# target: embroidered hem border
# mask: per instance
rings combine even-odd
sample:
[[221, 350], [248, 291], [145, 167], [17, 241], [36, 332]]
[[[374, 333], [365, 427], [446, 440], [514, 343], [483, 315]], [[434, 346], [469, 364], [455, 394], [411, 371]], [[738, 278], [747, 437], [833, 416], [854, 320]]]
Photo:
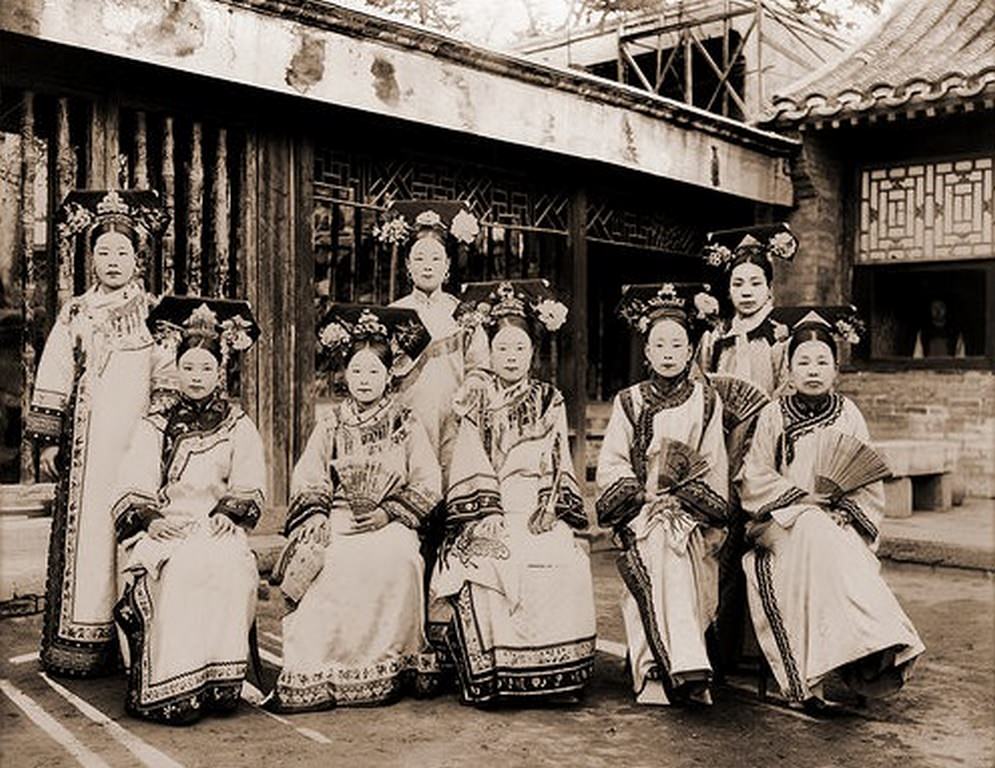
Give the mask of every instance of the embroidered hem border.
[[392, 658], [368, 667], [350, 668], [331, 666], [315, 673], [301, 673], [281, 671], [274, 690], [275, 707], [281, 712], [301, 712], [328, 709], [338, 706], [372, 706], [389, 703], [399, 698], [408, 690], [421, 697], [429, 696], [438, 690], [440, 677], [439, 665], [433, 653], [427, 652]]
[[501, 698], [548, 696], [580, 691], [592, 677], [595, 649], [595, 637], [581, 638], [544, 646], [510, 648], [497, 646], [485, 649], [481, 639], [472, 598], [472, 585], [465, 585], [451, 601], [454, 616], [445, 633], [446, 643], [454, 660], [464, 702], [482, 703]]
[[90, 419], [82, 367], [77, 372], [67, 407], [73, 418], [65, 420], [59, 444], [61, 455], [69, 457], [69, 465], [58, 480], [51, 527], [47, 568], [46, 596], [40, 657], [44, 669], [53, 674], [71, 677], [92, 677], [111, 673], [117, 667], [118, 653], [117, 637], [111, 618], [105, 623], [90, 625], [78, 624], [72, 620], [79, 517], [85, 467], [85, 437]]
[[806, 699], [805, 691], [791, 647], [787, 631], [779, 608], [773, 581], [772, 553], [764, 550], [755, 550], [755, 569], [760, 597], [765, 616], [776, 644], [787, 682], [787, 695], [791, 700], [800, 701]]
[[174, 723], [189, 722], [196, 719], [205, 711], [231, 711], [237, 707], [247, 669], [246, 660], [214, 662], [158, 682], [151, 682], [151, 650], [146, 640], [146, 630], [153, 616], [153, 608], [146, 575], [142, 573], [125, 592], [117, 607], [117, 618], [128, 639], [132, 662], [129, 674], [126, 708], [131, 715], [161, 722]]
[[671, 677], [669, 656], [657, 623], [653, 599], [652, 586], [648, 571], [639, 554], [632, 534], [626, 530], [623, 539], [623, 550], [616, 559], [616, 566], [626, 586], [636, 603], [646, 639], [657, 668], [656, 678], [661, 682], [668, 699], [673, 699], [674, 683]]

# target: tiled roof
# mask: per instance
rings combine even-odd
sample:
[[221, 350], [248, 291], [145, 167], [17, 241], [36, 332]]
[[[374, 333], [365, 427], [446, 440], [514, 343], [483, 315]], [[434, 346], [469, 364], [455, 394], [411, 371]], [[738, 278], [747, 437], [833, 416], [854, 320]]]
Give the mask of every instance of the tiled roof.
[[995, 0], [900, 0], [895, 9], [880, 22], [876, 30], [836, 61], [793, 84], [788, 93], [775, 96], [761, 123], [787, 124], [808, 122], [839, 121], [892, 112], [911, 113], [970, 102], [992, 107], [995, 100]]

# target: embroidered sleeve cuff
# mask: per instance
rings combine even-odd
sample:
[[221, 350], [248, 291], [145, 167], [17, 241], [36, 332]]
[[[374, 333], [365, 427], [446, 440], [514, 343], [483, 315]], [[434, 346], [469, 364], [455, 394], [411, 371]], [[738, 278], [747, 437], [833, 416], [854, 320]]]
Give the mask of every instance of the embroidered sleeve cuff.
[[141, 532], [146, 531], [153, 520], [164, 517], [159, 510], [158, 502], [154, 497], [137, 492], [133, 492], [124, 496], [115, 504], [113, 511], [115, 522], [115, 532], [118, 542], [122, 542]]
[[290, 536], [293, 531], [314, 514], [322, 514], [327, 517], [332, 506], [333, 500], [331, 494], [323, 490], [313, 489], [296, 492], [291, 500], [283, 532], [285, 536]]
[[795, 487], [791, 487], [774, 500], [760, 507], [757, 511], [757, 517], [762, 521], [770, 518], [773, 512], [778, 509], [792, 505], [807, 495], [806, 491], [800, 488]]
[[728, 516], [728, 501], [702, 481], [692, 481], [675, 491], [674, 495], [679, 499], [686, 510], [695, 518], [707, 525], [715, 527], [720, 527], [726, 525]]
[[381, 505], [391, 520], [396, 520], [415, 530], [419, 528], [424, 520], [435, 506], [432, 499], [415, 488], [408, 486], [388, 496]]
[[450, 498], [446, 502], [447, 520], [447, 525], [459, 525], [474, 519], [479, 519], [494, 514], [503, 514], [500, 494], [490, 490], [477, 490], [468, 494]]
[[[576, 530], [582, 530], [588, 528], [588, 522], [581, 496], [571, 487], [564, 486], [560, 488], [558, 496], [555, 502], [555, 509], [556, 517], [563, 520], [567, 525]], [[548, 505], [551, 492], [550, 488], [539, 490], [538, 499], [538, 508], [544, 508]]]
[[623, 477], [616, 481], [601, 494], [596, 503], [596, 512], [599, 525], [606, 528], [614, 528], [626, 524], [638, 515], [642, 505], [641, 492], [643, 488], [635, 477]]
[[232, 494], [222, 497], [211, 514], [223, 514], [228, 516], [232, 521], [248, 530], [254, 528], [262, 514], [262, 494], [257, 491], [240, 494]]
[[849, 499], [843, 498], [834, 505], [837, 510], [844, 512], [849, 516], [851, 523], [858, 533], [870, 542], [874, 542], [878, 538], [879, 532], [877, 527], [866, 514], [858, 504]]

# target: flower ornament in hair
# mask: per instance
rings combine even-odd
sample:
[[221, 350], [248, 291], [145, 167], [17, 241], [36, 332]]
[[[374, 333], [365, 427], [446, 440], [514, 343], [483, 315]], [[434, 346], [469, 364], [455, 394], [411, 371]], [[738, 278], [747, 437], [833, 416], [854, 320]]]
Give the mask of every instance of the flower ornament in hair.
[[183, 323], [188, 332], [200, 332], [213, 335], [217, 335], [218, 319], [217, 315], [206, 303], [202, 303], [191, 312], [188, 319]]
[[489, 325], [492, 321], [491, 316], [492, 306], [489, 302], [480, 301], [472, 309], [462, 312], [459, 317], [458, 322], [464, 329], [471, 330], [481, 326]]
[[252, 328], [252, 324], [240, 315], [237, 315], [224, 321], [220, 324], [221, 332], [221, 340], [224, 345], [231, 349], [241, 352], [251, 347], [253, 342], [250, 332]]
[[858, 344], [865, 332], [865, 327], [863, 321], [855, 315], [837, 319], [835, 325], [834, 329], [839, 336], [849, 344]]
[[378, 336], [386, 338], [388, 335], [388, 329], [373, 312], [367, 310], [362, 312], [352, 329], [352, 336], [357, 339], [364, 339]]
[[460, 210], [453, 218], [450, 227], [450, 232], [457, 241], [467, 244], [474, 242], [480, 232], [480, 228], [477, 219], [472, 214], [465, 210]]
[[393, 245], [405, 242], [411, 234], [411, 228], [402, 215], [397, 215], [387, 221], [382, 225], [375, 226], [373, 230], [374, 236], [382, 243]]
[[321, 331], [319, 335], [319, 341], [325, 348], [334, 353], [340, 350], [342, 347], [351, 343], [352, 336], [348, 329], [339, 321], [332, 321], [325, 326]]
[[782, 231], [773, 235], [768, 242], [767, 247], [769, 254], [781, 259], [790, 261], [794, 256], [798, 248], [798, 241], [789, 231]]
[[706, 265], [720, 269], [724, 269], [730, 264], [734, 257], [734, 252], [724, 245], [714, 243], [707, 244], [704, 250]]
[[426, 210], [418, 214], [415, 221], [416, 226], [420, 228], [437, 228], [442, 226], [442, 219], [438, 212], [431, 210]]
[[693, 301], [698, 319], [713, 322], [717, 320], [720, 309], [719, 301], [709, 293], [702, 291], [693, 296]]
[[84, 231], [90, 227], [94, 221], [94, 216], [91, 211], [76, 202], [70, 202], [65, 205], [63, 209], [63, 220], [58, 223], [58, 233], [60, 238], [67, 239], [72, 236]]
[[545, 327], [547, 331], [554, 332], [558, 330], [565, 323], [568, 313], [568, 309], [566, 305], [561, 302], [546, 298], [534, 305], [533, 309], [538, 320]]

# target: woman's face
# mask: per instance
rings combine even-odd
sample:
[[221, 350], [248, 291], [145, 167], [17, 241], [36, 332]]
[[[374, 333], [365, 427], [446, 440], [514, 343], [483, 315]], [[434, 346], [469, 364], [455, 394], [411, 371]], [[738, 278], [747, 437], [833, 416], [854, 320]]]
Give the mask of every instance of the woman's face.
[[531, 364], [533, 349], [533, 344], [528, 334], [522, 329], [516, 326], [505, 326], [496, 333], [491, 341], [491, 364], [494, 371], [503, 382], [509, 384], [519, 381], [528, 374]]
[[134, 247], [130, 239], [126, 236], [118, 232], [105, 232], [96, 239], [93, 249], [94, 268], [98, 282], [105, 287], [111, 289], [121, 288], [129, 283], [135, 275], [136, 265], [136, 257]]
[[370, 348], [362, 348], [356, 352], [350, 360], [346, 368], [345, 375], [348, 389], [353, 398], [359, 403], [365, 405], [373, 403], [382, 397], [386, 389], [389, 373], [387, 368], [377, 355]]
[[444, 246], [437, 240], [431, 237], [424, 237], [417, 240], [412, 247], [408, 259], [408, 267], [415, 287], [424, 292], [430, 294], [439, 289], [447, 275], [449, 267], [449, 261]]
[[737, 315], [747, 317], [752, 315], [762, 308], [770, 297], [770, 290], [764, 270], [758, 265], [746, 262], [738, 265], [731, 271], [729, 290], [730, 298]]
[[177, 362], [179, 383], [181, 392], [190, 399], [200, 400], [212, 394], [217, 387], [220, 379], [220, 364], [212, 353], [202, 347], [191, 347], [182, 353]]
[[798, 392], [810, 396], [824, 395], [830, 391], [835, 381], [837, 373], [834, 355], [829, 345], [820, 340], [809, 340], [798, 345], [791, 358], [790, 364], [791, 380]]
[[689, 364], [692, 354], [692, 349], [686, 329], [679, 323], [670, 319], [662, 319], [653, 324], [647, 338], [644, 351], [647, 360], [656, 373], [666, 378], [672, 378], [682, 373]]

